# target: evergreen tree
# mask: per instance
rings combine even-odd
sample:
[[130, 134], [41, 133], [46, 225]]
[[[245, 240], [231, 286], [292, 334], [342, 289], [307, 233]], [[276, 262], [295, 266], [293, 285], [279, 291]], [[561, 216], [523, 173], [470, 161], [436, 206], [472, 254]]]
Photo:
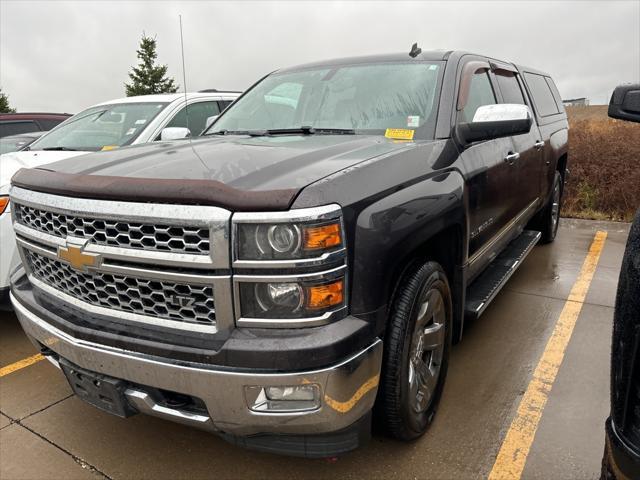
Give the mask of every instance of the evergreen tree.
[[11, 108], [9, 104], [8, 96], [2, 92], [1, 87], [0, 90], [0, 113], [15, 113], [15, 109]]
[[138, 67], [133, 67], [129, 75], [131, 83], [125, 83], [126, 96], [146, 95], [150, 94], [173, 93], [177, 91], [179, 86], [175, 84], [174, 79], [166, 77], [167, 65], [156, 65], [157, 54], [156, 51], [156, 38], [147, 37], [144, 32], [137, 52], [137, 56], [140, 60]]

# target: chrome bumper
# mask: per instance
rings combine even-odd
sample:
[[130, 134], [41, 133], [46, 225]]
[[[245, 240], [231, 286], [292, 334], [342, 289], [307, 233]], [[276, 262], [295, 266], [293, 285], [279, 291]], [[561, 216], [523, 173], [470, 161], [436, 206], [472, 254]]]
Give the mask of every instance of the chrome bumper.
[[[302, 435], [329, 433], [349, 427], [372, 409], [376, 395], [382, 358], [382, 342], [378, 339], [368, 347], [336, 365], [322, 369], [303, 372], [270, 374], [219, 370], [202, 364], [173, 363], [168, 359], [163, 359], [76, 339], [45, 322], [27, 309], [11, 295], [16, 314], [24, 330], [31, 340], [47, 347], [60, 356], [83, 368], [138, 384], [167, 390], [199, 398], [205, 403], [208, 415], [197, 415], [156, 404], [149, 395], [132, 387], [125, 392], [126, 398], [141, 412], [209, 430], [243, 436], [267, 433]], [[316, 410], [292, 413], [270, 413], [253, 411], [249, 407], [250, 400], [245, 392], [245, 386], [262, 386], [297, 385], [315, 383], [321, 387], [321, 406]]]

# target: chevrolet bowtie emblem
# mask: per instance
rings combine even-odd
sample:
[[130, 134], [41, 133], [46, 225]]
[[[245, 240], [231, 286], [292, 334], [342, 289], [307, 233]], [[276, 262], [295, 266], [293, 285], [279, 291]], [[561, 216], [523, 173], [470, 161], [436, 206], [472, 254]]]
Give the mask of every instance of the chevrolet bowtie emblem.
[[99, 254], [87, 253], [83, 252], [84, 244], [76, 244], [72, 243], [67, 240], [66, 246], [58, 246], [57, 256], [59, 260], [70, 265], [74, 269], [84, 272], [88, 271], [89, 267], [98, 267], [101, 263], [102, 259]]

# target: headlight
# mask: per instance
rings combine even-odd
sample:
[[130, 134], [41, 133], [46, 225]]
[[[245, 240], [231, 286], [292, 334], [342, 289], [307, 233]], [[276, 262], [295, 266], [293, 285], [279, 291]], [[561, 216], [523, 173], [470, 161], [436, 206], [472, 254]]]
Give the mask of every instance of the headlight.
[[233, 275], [236, 318], [238, 326], [275, 327], [296, 327], [320, 325], [345, 315], [347, 310], [347, 288], [346, 247], [341, 208], [337, 205], [326, 206], [280, 212], [250, 213], [236, 213], [233, 217]]
[[242, 260], [288, 260], [318, 257], [324, 253], [337, 250], [343, 247], [343, 234], [340, 220], [336, 219], [328, 222], [298, 223], [260, 224], [237, 224], [237, 259]]
[[328, 281], [324, 280], [284, 282], [260, 282], [244, 281], [239, 283], [240, 307], [242, 318], [265, 319], [291, 319], [314, 318], [321, 316], [326, 313], [341, 308], [345, 306], [345, 280], [343, 276]]
[[8, 196], [0, 196], [0, 215], [2, 215], [4, 213], [8, 206], [10, 201]]

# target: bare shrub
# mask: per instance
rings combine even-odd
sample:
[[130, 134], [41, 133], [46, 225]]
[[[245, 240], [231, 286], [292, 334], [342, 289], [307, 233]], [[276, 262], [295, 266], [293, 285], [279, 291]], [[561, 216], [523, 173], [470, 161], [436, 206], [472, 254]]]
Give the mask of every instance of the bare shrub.
[[570, 127], [569, 140], [569, 180], [565, 189], [563, 215], [585, 218], [605, 218], [630, 221], [634, 213], [640, 206], [640, 124], [611, 119], [606, 116], [606, 107], [579, 107], [568, 110]]

